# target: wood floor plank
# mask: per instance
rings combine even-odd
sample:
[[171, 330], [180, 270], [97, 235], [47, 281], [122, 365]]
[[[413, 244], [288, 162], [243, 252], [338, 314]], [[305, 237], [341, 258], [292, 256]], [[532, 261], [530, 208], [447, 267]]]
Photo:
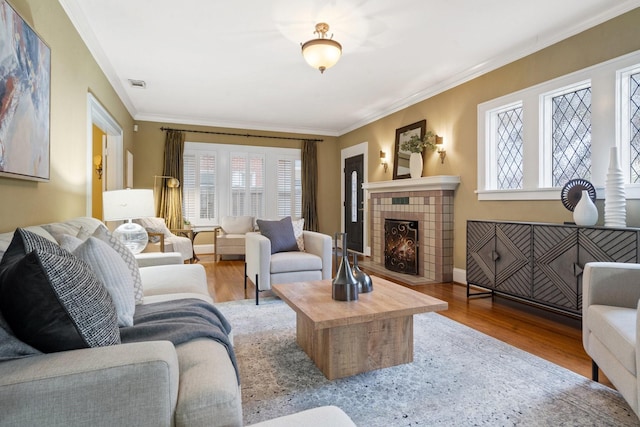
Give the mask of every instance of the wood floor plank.
[[[466, 295], [466, 286], [450, 283], [409, 286], [389, 277], [384, 277], [391, 281], [448, 302], [449, 309], [438, 313], [467, 326], [589, 378], [591, 374], [591, 360], [584, 351], [582, 344], [581, 321], [500, 297], [492, 298], [475, 297], [468, 299]], [[255, 289], [252, 282], [248, 281], [247, 290], [244, 289], [244, 261], [221, 261], [216, 263], [212, 255], [201, 255], [201, 263], [206, 269], [210, 292], [214, 295], [215, 302], [220, 302], [255, 298]], [[605, 375], [600, 373], [600, 383], [612, 386]], [[272, 292], [262, 292], [261, 296], [272, 296]]]

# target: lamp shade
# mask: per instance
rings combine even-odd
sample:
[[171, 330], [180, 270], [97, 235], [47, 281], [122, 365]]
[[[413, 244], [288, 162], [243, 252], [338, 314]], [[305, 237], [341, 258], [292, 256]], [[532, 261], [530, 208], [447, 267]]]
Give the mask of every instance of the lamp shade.
[[109, 221], [129, 220], [139, 218], [155, 216], [154, 205], [153, 190], [149, 189], [125, 189], [119, 190], [107, 191], [103, 193], [103, 220]]

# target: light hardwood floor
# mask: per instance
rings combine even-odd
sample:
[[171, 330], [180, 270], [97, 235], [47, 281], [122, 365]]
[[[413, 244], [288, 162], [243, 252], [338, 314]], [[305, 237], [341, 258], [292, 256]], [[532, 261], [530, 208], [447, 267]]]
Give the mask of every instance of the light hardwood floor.
[[[587, 377], [591, 378], [591, 361], [582, 348], [581, 321], [499, 297], [493, 299], [476, 297], [467, 299], [465, 286], [451, 283], [416, 286], [409, 286], [415, 290], [449, 302], [449, 309], [438, 313], [502, 341]], [[220, 302], [254, 298], [255, 290], [253, 283], [249, 280], [246, 293], [244, 289], [244, 261], [224, 261], [216, 263], [212, 255], [200, 255], [200, 262], [206, 269], [210, 292], [215, 295], [215, 301]], [[612, 386], [604, 374], [600, 373], [600, 383]], [[273, 295], [269, 292], [263, 292], [261, 296]], [[402, 284], [388, 276], [384, 278]]]

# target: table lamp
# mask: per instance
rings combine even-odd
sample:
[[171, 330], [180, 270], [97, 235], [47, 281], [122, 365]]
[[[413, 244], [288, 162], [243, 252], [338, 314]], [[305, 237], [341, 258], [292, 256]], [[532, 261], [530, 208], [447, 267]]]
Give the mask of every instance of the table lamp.
[[141, 225], [132, 222], [132, 219], [155, 216], [154, 207], [153, 190], [147, 189], [126, 189], [120, 190], [107, 191], [103, 193], [103, 217], [104, 221], [116, 221], [127, 220], [127, 222], [117, 227], [113, 233], [127, 247], [135, 254], [142, 252], [146, 246], [148, 241], [148, 235], [145, 229]]

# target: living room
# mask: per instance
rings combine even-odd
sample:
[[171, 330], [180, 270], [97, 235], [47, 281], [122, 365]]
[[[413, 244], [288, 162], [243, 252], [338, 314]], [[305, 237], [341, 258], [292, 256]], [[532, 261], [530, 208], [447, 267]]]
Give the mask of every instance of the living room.
[[[392, 180], [392, 171], [381, 168], [379, 152], [383, 149], [392, 154], [395, 130], [426, 118], [428, 129], [445, 136], [446, 158], [442, 164], [436, 152], [425, 154], [425, 176], [460, 176], [460, 185], [455, 189], [453, 260], [455, 282], [464, 283], [467, 259], [466, 228], [468, 220], [498, 220], [559, 223], [572, 220], [571, 214], [557, 198], [540, 200], [480, 200], [478, 196], [478, 104], [638, 51], [640, 46], [640, 8], [633, 9], [486, 73], [435, 94], [431, 97], [340, 135], [323, 135], [200, 125], [163, 121], [136, 120], [112, 86], [59, 3], [39, 0], [12, 0], [11, 4], [45, 41], [51, 49], [51, 97], [50, 180], [45, 182], [0, 178], [0, 194], [6, 202], [0, 205], [1, 232], [13, 231], [17, 227], [60, 221], [90, 213], [91, 192], [88, 188], [88, 176], [94, 173], [92, 154], [88, 152], [87, 135], [88, 114], [87, 95], [92, 94], [123, 130], [123, 149], [134, 155], [133, 188], [154, 188], [154, 176], [162, 174], [164, 127], [175, 127], [189, 130], [238, 133], [252, 133], [299, 138], [320, 138], [324, 141], [318, 145], [318, 166], [322, 173], [317, 197], [319, 231], [331, 235], [341, 229], [341, 207], [336, 197], [341, 191], [341, 152], [367, 141], [368, 183]], [[192, 133], [188, 141], [294, 148], [301, 147], [298, 141], [269, 141], [258, 138]], [[627, 198], [627, 226], [640, 227], [640, 203], [637, 199]], [[596, 202], [602, 220], [605, 201], [600, 197]], [[597, 187], [604, 187], [604, 175], [593, 179]], [[337, 67], [326, 72], [339, 72]]]

